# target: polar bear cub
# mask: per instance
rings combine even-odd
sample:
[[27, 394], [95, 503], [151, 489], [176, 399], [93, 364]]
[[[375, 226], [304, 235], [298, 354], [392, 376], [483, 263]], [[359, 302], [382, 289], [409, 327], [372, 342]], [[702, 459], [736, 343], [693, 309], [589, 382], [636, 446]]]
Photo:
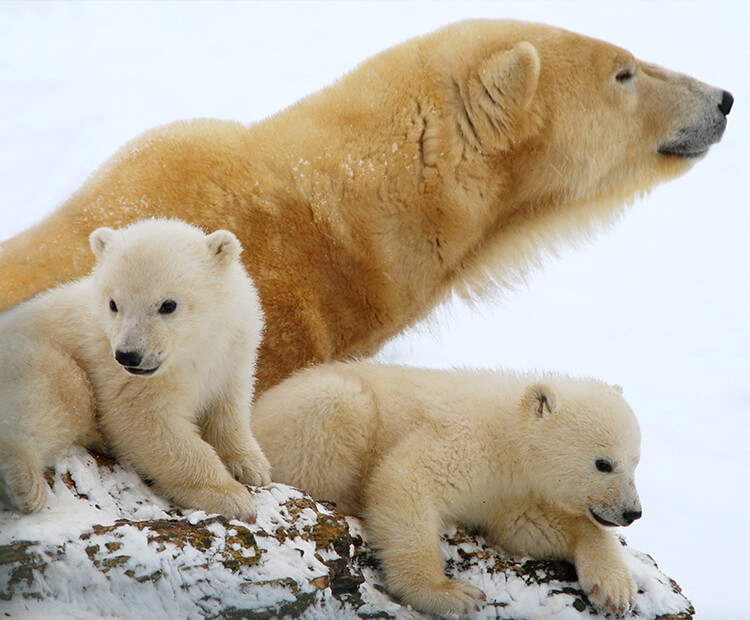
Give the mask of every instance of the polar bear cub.
[[47, 500], [41, 467], [52, 462], [61, 449], [74, 442], [108, 451], [152, 481], [158, 491], [182, 506], [245, 519], [254, 519], [255, 507], [245, 485], [269, 483], [269, 464], [251, 433], [249, 421], [256, 354], [263, 328], [263, 315], [256, 290], [239, 261], [241, 246], [233, 234], [222, 229], [209, 235], [178, 220], [145, 220], [120, 230], [99, 228], [89, 238], [97, 262], [91, 276], [50, 291], [0, 314], [0, 478], [12, 502], [22, 511], [39, 511]]
[[445, 523], [453, 522], [481, 528], [491, 542], [511, 553], [569, 560], [575, 564], [581, 586], [594, 604], [607, 611], [622, 612], [634, 605], [637, 587], [624, 561], [614, 527], [629, 525], [642, 514], [633, 474], [641, 453], [638, 421], [617, 388], [594, 380], [579, 380], [555, 374], [530, 375], [474, 371], [437, 371], [354, 362], [324, 365], [304, 370], [264, 393], [255, 405], [252, 422], [254, 433], [272, 465], [272, 479], [303, 488], [318, 499], [335, 501], [342, 512], [363, 516], [365, 528], [380, 557], [389, 590], [407, 604], [432, 614], [469, 614], [485, 596], [477, 587], [445, 577], [437, 540]]

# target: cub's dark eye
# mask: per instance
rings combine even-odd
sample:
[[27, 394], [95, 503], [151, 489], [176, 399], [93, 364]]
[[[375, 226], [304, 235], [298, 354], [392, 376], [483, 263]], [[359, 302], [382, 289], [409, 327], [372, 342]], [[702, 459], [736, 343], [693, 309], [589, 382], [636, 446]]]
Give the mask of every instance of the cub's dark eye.
[[634, 76], [634, 72], [630, 69], [622, 69], [616, 76], [616, 80], [620, 83], [624, 83], [630, 81]]
[[613, 473], [613, 466], [611, 462], [605, 459], [597, 459], [595, 463], [596, 467], [599, 472], [606, 473]]
[[118, 312], [118, 308], [114, 300], [110, 299], [109, 304], [109, 308], [113, 313], [117, 313]]
[[174, 312], [177, 308], [177, 303], [173, 300], [167, 300], [163, 302], [158, 310], [159, 314], [170, 314]]

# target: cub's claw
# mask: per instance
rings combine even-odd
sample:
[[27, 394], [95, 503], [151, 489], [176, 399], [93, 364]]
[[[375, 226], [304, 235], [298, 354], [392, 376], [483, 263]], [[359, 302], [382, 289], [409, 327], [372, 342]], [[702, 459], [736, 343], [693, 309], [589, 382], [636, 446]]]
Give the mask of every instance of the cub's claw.
[[416, 600], [408, 600], [414, 607], [432, 614], [442, 616], [450, 614], [455, 614], [461, 617], [467, 617], [480, 610], [479, 602], [486, 602], [486, 595], [479, 589], [459, 580], [446, 580], [444, 584], [436, 588], [420, 593]]
[[256, 510], [251, 494], [245, 486], [235, 480], [231, 480], [226, 486], [209, 487], [197, 489], [193, 488], [187, 493], [183, 492], [178, 500], [183, 506], [204, 511], [208, 513], [216, 513], [230, 519], [234, 518], [252, 523], [255, 522]]
[[599, 584], [595, 584], [588, 590], [587, 595], [592, 604], [602, 611], [611, 613], [617, 615], [623, 615], [634, 608], [635, 602], [635, 597], [637, 590], [635, 583], [628, 574], [628, 579], [623, 579], [619, 583], [614, 579], [610, 579], [605, 588]]
[[255, 486], [261, 486], [269, 484], [271, 480], [270, 472], [271, 468], [269, 462], [263, 454], [260, 453], [256, 455], [249, 455], [243, 458], [225, 461], [225, 464], [235, 479], [244, 484]]

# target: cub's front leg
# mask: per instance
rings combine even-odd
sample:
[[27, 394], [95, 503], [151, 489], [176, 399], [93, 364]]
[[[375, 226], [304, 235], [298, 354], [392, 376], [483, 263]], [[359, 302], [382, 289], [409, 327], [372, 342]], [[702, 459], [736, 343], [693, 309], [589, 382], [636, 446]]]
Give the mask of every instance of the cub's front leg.
[[201, 421], [201, 436], [215, 448], [218, 455], [234, 477], [242, 483], [256, 486], [271, 483], [271, 466], [251, 431], [250, 416], [252, 391], [240, 383], [227, 387], [223, 392], [222, 398], [209, 408]]
[[623, 558], [622, 546], [612, 531], [604, 530], [587, 520], [581, 526], [579, 535], [573, 551], [574, 561], [580, 584], [590, 601], [601, 610], [618, 614], [623, 614], [634, 607], [637, 593], [637, 586]]
[[451, 490], [438, 488], [429, 482], [432, 478], [429, 472], [423, 471], [418, 452], [406, 456], [403, 449], [400, 455], [406, 457], [401, 461], [392, 460], [382, 464], [374, 471], [367, 487], [363, 514], [366, 530], [382, 562], [388, 590], [404, 603], [422, 611], [440, 616], [455, 614], [462, 617], [470, 615], [479, 610], [479, 602], [487, 599], [480, 589], [461, 581], [447, 578], [443, 569], [438, 540], [443, 523], [439, 507]]
[[226, 517], [253, 521], [256, 514], [254, 503], [246, 487], [234, 479], [222, 462], [214, 449], [200, 437], [198, 428], [175, 411], [151, 411], [134, 406], [134, 410], [110, 409], [100, 420], [105, 439], [115, 455], [122, 461], [131, 464], [139, 473], [153, 481], [158, 492], [181, 506], [220, 514]]

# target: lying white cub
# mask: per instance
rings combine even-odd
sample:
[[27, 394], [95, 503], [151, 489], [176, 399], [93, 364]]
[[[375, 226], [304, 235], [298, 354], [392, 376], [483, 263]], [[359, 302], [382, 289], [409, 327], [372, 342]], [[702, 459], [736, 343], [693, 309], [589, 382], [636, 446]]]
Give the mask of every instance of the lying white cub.
[[405, 603], [432, 614], [469, 613], [485, 597], [477, 587], [445, 577], [437, 540], [446, 523], [455, 522], [482, 528], [491, 542], [511, 553], [574, 561], [581, 585], [591, 600], [603, 610], [622, 612], [635, 604], [636, 585], [622, 557], [621, 546], [614, 533], [615, 525], [627, 526], [642, 515], [633, 477], [640, 453], [640, 433], [637, 420], [621, 395], [621, 389], [591, 379], [579, 380], [553, 374], [529, 375], [488, 372], [426, 370], [356, 362], [322, 365], [302, 371], [261, 395], [253, 411], [252, 428], [272, 467], [272, 479], [302, 488], [318, 499], [335, 501], [342, 512], [362, 516], [369, 538], [379, 552], [389, 590]]

